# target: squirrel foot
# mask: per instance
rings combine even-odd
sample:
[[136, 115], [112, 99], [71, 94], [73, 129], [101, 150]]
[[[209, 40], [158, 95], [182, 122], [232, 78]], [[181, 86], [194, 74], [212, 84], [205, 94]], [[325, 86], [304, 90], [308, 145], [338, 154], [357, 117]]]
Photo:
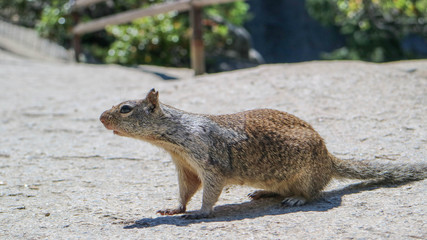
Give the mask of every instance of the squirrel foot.
[[186, 209], [181, 207], [179, 207], [175, 209], [170, 209], [160, 210], [156, 212], [160, 214], [163, 215], [174, 215], [182, 213], [185, 213]]
[[303, 205], [308, 201], [304, 198], [299, 196], [293, 196], [291, 197], [286, 198], [281, 202], [282, 206], [299, 206]]
[[268, 191], [264, 190], [257, 190], [253, 192], [248, 194], [247, 196], [253, 200], [257, 200], [263, 198], [270, 198], [280, 196], [278, 193]]

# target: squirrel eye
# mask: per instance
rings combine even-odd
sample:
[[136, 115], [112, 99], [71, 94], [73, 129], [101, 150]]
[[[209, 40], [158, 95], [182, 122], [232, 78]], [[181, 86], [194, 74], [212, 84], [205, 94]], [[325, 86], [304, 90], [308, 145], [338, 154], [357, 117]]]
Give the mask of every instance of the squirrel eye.
[[123, 114], [131, 112], [133, 108], [131, 106], [127, 105], [123, 105], [122, 107], [121, 105], [120, 112], [121, 113], [125, 113]]

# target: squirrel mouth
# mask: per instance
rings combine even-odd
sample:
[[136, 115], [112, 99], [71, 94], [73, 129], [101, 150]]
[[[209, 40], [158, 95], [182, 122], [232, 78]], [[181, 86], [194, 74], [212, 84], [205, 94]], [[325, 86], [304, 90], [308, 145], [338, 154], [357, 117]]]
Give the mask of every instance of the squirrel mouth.
[[105, 128], [109, 130], [112, 130], [115, 135], [123, 136], [122, 135], [122, 134], [111, 126], [107, 124], [104, 124]]
[[114, 125], [110, 123], [106, 117], [104, 117], [104, 113], [103, 113], [100, 118], [100, 120], [103, 124], [106, 129], [114, 131], [113, 132], [113, 134], [120, 136], [126, 136], [125, 134], [115, 129]]
[[104, 123], [105, 128], [109, 130], [112, 130], [114, 134], [121, 136], [122, 136], [122, 134], [111, 126], [112, 125], [106, 124]]
[[126, 135], [116, 130], [113, 130], [113, 132], [115, 135], [122, 136], [126, 136]]

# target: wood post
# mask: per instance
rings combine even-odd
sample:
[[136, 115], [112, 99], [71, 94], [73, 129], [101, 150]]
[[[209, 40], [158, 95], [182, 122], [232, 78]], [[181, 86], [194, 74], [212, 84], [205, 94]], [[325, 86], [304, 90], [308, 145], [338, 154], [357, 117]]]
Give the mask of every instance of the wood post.
[[[74, 49], [74, 53], [75, 61], [78, 62], [79, 62], [80, 59], [79, 58], [81, 51], [81, 38], [80, 34], [73, 34], [72, 44]], [[73, 11], [72, 13], [72, 17], [74, 26], [76, 26], [79, 22], [80, 18], [78, 13], [77, 11]]]
[[190, 20], [192, 31], [191, 44], [190, 42], [191, 50], [191, 66], [194, 70], [196, 75], [200, 75], [205, 73], [204, 45], [203, 41], [202, 22], [203, 15], [202, 7], [192, 6], [190, 10]]
[[75, 34], [73, 37], [73, 43], [74, 53], [74, 57], [76, 62], [80, 62], [80, 58], [79, 58], [81, 51], [81, 39], [80, 35]]

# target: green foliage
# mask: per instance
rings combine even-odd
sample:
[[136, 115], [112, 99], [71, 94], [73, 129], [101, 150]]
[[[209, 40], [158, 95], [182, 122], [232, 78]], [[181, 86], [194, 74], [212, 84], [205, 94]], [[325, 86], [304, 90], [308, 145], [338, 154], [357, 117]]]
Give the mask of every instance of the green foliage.
[[[83, 50], [99, 61], [110, 63], [116, 63], [129, 65], [136, 64], [152, 64], [170, 66], [189, 66], [189, 44], [190, 34], [188, 13], [171, 12], [153, 17], [138, 19], [128, 24], [106, 27], [106, 30], [84, 35], [82, 39]], [[42, 36], [57, 42], [66, 47], [71, 47], [71, 29], [73, 24], [68, 0], [11, 0], [0, 2], [0, 6], [14, 11], [0, 11], [0, 13], [6, 12], [21, 15], [25, 12], [35, 12], [29, 6], [38, 5], [38, 11], [34, 13], [30, 20]], [[125, 11], [164, 2], [163, 0], [115, 0], [107, 2], [100, 3], [79, 11], [81, 21], [83, 22]], [[218, 17], [236, 25], [242, 25], [247, 18], [248, 5], [243, 0], [231, 3], [204, 7], [205, 18]], [[204, 35], [206, 51], [212, 51], [231, 44], [233, 40], [229, 35], [227, 23], [215, 23], [206, 25]]]
[[402, 59], [410, 57], [415, 57], [408, 53], [404, 52], [401, 46], [402, 39], [410, 34], [415, 34], [422, 37], [427, 38], [427, 0], [323, 0], [305, 0], [309, 14], [324, 24], [337, 26], [346, 38], [346, 46], [331, 53], [324, 54], [324, 58], [329, 59], [351, 59], [364, 60], [378, 62]]
[[[172, 12], [152, 17], [147, 17], [136, 20], [129, 24], [117, 26], [110, 26], [106, 29], [108, 34], [112, 35], [116, 40], [111, 44], [104, 58], [107, 63], [133, 64], [149, 64], [171, 66], [189, 66], [190, 58], [189, 46], [190, 34], [188, 13], [181, 13]], [[219, 17], [223, 18], [229, 22], [238, 25], [242, 25], [247, 18], [248, 5], [242, 1], [238, 1], [233, 3], [207, 7], [203, 9], [206, 17]], [[206, 27], [203, 36], [207, 53], [214, 50], [231, 44], [232, 40], [228, 33], [228, 27], [224, 24], [213, 23]]]
[[242, 26], [245, 20], [247, 20], [248, 16], [249, 5], [242, 1], [239, 1], [235, 2], [226, 4], [211, 6], [205, 8], [205, 14], [211, 16], [220, 16], [225, 18], [231, 23], [238, 26]]
[[70, 47], [71, 35], [68, 33], [72, 26], [72, 22], [69, 13], [69, 5], [67, 4], [68, 0], [58, 0], [54, 1], [51, 1], [51, 5], [47, 5], [43, 10], [40, 21], [36, 26], [37, 30], [42, 37], [50, 39], [66, 47]]
[[178, 13], [170, 12], [172, 13], [163, 14], [153, 17], [148, 17], [135, 20], [131, 24], [115, 26], [108, 26], [106, 30], [110, 34], [114, 36], [115, 40], [110, 46], [105, 57], [105, 61], [109, 63], [132, 64], [142, 63], [147, 64], [163, 65], [184, 66], [188, 65], [189, 44], [188, 17], [182, 14], [178, 16]]
[[40, 19], [43, 9], [47, 5], [53, 1], [47, 0], [0, 0], [0, 17], [14, 23], [28, 27], [34, 27], [38, 19]]
[[[204, 12], [205, 16], [209, 19], [220, 19], [222, 18], [226, 21], [237, 26], [242, 26], [245, 21], [251, 16], [247, 14], [249, 10], [249, 5], [242, 1], [238, 1], [231, 3], [211, 6], [204, 8]], [[208, 20], [206, 21], [205, 26], [203, 39], [205, 44], [206, 52], [210, 53], [214, 53], [221, 49], [222, 50], [226, 49], [233, 44], [234, 39], [229, 33], [228, 25], [224, 24], [220, 24], [217, 22], [211, 21], [210, 25]]]

